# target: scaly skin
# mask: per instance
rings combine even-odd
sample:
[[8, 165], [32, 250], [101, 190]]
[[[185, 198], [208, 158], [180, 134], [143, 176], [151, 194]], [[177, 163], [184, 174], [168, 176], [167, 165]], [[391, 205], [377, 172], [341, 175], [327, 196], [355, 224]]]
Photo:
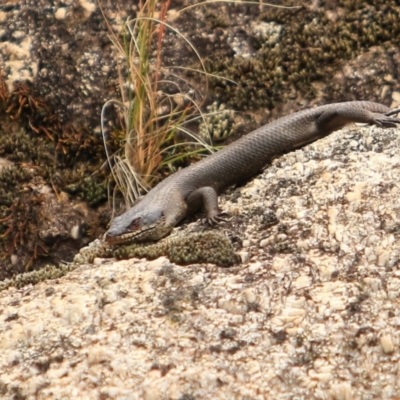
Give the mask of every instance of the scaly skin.
[[176, 225], [189, 214], [204, 206], [209, 222], [214, 223], [220, 221], [220, 212], [218, 208], [218, 194], [226, 188], [252, 177], [276, 156], [294, 149], [328, 135], [349, 123], [355, 122], [373, 124], [385, 127], [391, 127], [400, 122], [400, 118], [391, 117], [395, 112], [383, 105], [371, 102], [355, 101], [351, 102], [336, 103], [302, 111], [286, 116], [257, 129], [219, 151], [194, 164], [171, 175], [159, 184], [130, 209], [113, 220], [110, 228], [105, 235], [106, 242], [113, 244], [157, 240], [169, 234]]

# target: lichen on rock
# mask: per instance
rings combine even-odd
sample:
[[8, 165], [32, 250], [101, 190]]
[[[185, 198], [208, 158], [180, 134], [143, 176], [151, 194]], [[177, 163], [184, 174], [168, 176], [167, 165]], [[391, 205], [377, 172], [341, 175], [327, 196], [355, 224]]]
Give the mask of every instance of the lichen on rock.
[[235, 263], [236, 259], [233, 246], [230, 240], [222, 233], [218, 231], [207, 231], [205, 232], [193, 232], [186, 234], [178, 234], [163, 239], [158, 242], [152, 242], [125, 244], [114, 246], [110, 246], [100, 240], [96, 240], [81, 250], [75, 257], [74, 262], [80, 264], [93, 262], [94, 258], [99, 257], [114, 257], [117, 259], [127, 259], [136, 257], [141, 258], [155, 259], [161, 256], [166, 256], [173, 262], [182, 265], [198, 263], [213, 263], [220, 266], [229, 266]]
[[40, 282], [53, 279], [59, 278], [65, 275], [77, 267], [72, 264], [61, 264], [58, 266], [48, 265], [38, 270], [17, 274], [10, 279], [6, 279], [0, 282], [0, 291], [13, 287], [17, 288], [21, 288], [28, 285], [34, 285]]

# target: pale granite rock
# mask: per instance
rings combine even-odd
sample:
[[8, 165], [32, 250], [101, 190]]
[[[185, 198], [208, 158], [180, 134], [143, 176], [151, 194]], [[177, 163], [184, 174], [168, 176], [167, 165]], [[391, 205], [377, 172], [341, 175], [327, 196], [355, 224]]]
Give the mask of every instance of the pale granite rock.
[[[69, 398], [156, 399], [263, 399], [267, 398], [364, 399], [395, 399], [400, 390], [399, 366], [400, 286], [399, 255], [400, 209], [399, 196], [400, 130], [371, 127], [341, 131], [302, 149], [277, 159], [257, 178], [257, 190], [251, 190], [252, 182], [221, 198], [221, 208], [239, 207], [240, 214], [221, 228], [241, 238], [249, 255], [247, 262], [230, 268], [220, 268], [210, 264], [199, 264], [183, 267], [172, 264], [164, 257], [151, 261], [133, 259], [122, 261], [96, 259], [96, 265], [83, 265], [59, 279], [20, 289], [11, 288], [0, 293], [0, 398], [55, 399]], [[178, 230], [192, 231], [201, 225], [197, 221]]]

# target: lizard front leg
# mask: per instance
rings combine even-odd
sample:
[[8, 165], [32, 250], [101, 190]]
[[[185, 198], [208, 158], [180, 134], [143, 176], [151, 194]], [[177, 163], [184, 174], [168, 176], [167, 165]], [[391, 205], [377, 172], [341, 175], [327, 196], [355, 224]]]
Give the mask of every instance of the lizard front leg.
[[195, 190], [187, 197], [187, 203], [190, 211], [194, 211], [200, 207], [200, 205], [203, 205], [205, 209], [207, 217], [207, 221], [211, 224], [216, 224], [220, 222], [225, 220], [222, 216], [223, 213], [220, 210], [218, 206], [218, 195], [213, 187], [208, 186], [206, 187], [202, 187]]

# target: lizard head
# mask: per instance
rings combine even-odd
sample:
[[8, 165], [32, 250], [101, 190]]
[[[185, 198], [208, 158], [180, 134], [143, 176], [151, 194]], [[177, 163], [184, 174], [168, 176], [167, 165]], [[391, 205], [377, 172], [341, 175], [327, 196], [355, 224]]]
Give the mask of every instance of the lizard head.
[[167, 227], [165, 223], [165, 217], [162, 211], [157, 209], [147, 210], [137, 210], [137, 207], [133, 207], [113, 220], [110, 227], [104, 237], [106, 242], [113, 244], [121, 244], [144, 241], [158, 240], [168, 234], [172, 229], [172, 227]]

